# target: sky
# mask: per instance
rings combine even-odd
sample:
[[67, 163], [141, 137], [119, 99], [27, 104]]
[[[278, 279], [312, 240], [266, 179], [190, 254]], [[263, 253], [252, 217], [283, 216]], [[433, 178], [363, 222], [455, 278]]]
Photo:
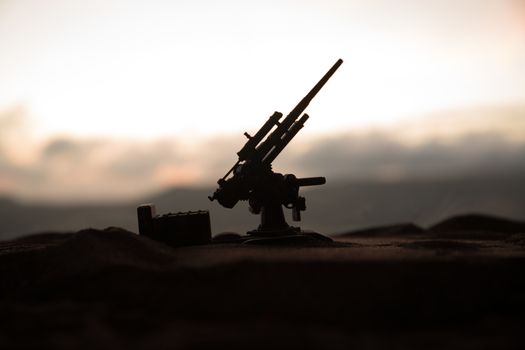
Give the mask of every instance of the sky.
[[[275, 110], [288, 113], [339, 57], [345, 62], [306, 110], [311, 117], [284, 157], [295, 171], [308, 161], [308, 152], [325, 143], [354, 148], [352, 140], [375, 141], [382, 145], [394, 143], [407, 152], [418, 152], [440, 141], [449, 152], [477, 135], [489, 146], [507, 155], [509, 146], [517, 153], [525, 139], [525, 2], [518, 0], [478, 0], [260, 1], [225, 0], [221, 1], [27, 0], [0, 0], [0, 193], [31, 200], [119, 198], [134, 196], [174, 185], [206, 185], [223, 175], [243, 142], [242, 132], [254, 133]], [[398, 178], [408, 170], [395, 164], [383, 170], [373, 170], [383, 178]], [[362, 148], [365, 160], [369, 150]], [[342, 168], [339, 177], [348, 175]]]

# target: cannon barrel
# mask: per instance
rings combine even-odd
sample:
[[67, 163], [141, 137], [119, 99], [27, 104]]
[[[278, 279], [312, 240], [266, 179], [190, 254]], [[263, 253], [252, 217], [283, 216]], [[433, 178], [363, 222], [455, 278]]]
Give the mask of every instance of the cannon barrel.
[[[280, 153], [300, 130], [309, 117], [304, 111], [311, 101], [331, 77], [343, 62], [340, 58], [321, 79], [287, 116], [282, 120], [282, 113], [276, 112], [267, 120], [254, 136], [244, 133], [248, 140], [237, 154], [239, 158], [233, 166], [218, 182], [219, 188], [208, 198], [212, 201], [217, 199], [222, 206], [229, 208], [234, 207], [239, 200], [250, 198], [252, 188], [259, 179], [259, 173], [267, 171], [271, 172], [271, 164]], [[311, 186], [324, 184], [326, 180], [322, 177], [296, 179], [295, 186]], [[233, 172], [233, 176], [229, 177]]]
[[254, 136], [250, 136], [246, 132], [245, 135], [248, 139], [248, 140], [241, 150], [237, 153], [240, 161], [244, 161], [254, 156], [255, 148], [270, 131], [273, 127], [279, 123], [279, 119], [282, 117], [282, 113], [278, 112], [274, 112], [274, 113], [267, 121], [259, 130]]
[[343, 62], [340, 58], [321, 79], [310, 91], [297, 105], [267, 138], [266, 140], [257, 147], [257, 153], [262, 159], [267, 158], [268, 154], [279, 142], [288, 131], [291, 126], [304, 111], [311, 101], [331, 77]]
[[304, 112], [304, 111], [311, 101], [322, 88], [335, 72], [344, 61], [340, 58], [331, 68], [321, 79], [311, 90], [298, 104], [290, 113], [289, 116], [293, 115], [297, 116], [295, 118]]
[[309, 116], [305, 113], [298, 121], [294, 122], [287, 132], [278, 140], [276, 145], [269, 151], [262, 161], [263, 165], [270, 165], [280, 153], [287, 145], [293, 138], [303, 127], [305, 122], [308, 120]]
[[299, 187], [306, 186], [313, 186], [322, 185], [326, 183], [326, 178], [324, 177], [309, 177], [305, 178], [298, 178], [297, 181]]

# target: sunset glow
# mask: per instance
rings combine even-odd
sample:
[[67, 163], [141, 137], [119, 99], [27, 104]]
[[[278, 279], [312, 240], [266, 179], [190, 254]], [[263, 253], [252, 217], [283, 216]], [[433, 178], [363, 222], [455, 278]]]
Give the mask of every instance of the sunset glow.
[[[394, 138], [400, 142], [416, 144], [440, 135], [446, 137], [496, 129], [513, 140], [525, 140], [524, 123], [509, 124], [509, 118], [490, 117], [473, 126], [471, 119], [429, 127], [427, 116], [444, 112], [525, 105], [525, 8], [519, 0], [352, 1], [331, 0], [317, 1], [158, 1], [3, 0], [0, 4], [0, 123], [16, 110], [18, 127], [0, 133], [4, 157], [20, 168], [33, 167], [45, 146], [59, 139], [115, 143], [117, 150], [127, 144], [154, 150], [156, 143], [171, 140], [185, 152], [184, 160], [197, 155], [217, 138], [237, 135], [235, 149], [244, 141], [239, 137], [244, 131], [255, 132], [264, 120], [276, 110], [287, 114], [339, 57], [346, 61], [308, 108], [311, 117], [292, 153], [300, 153], [312, 140], [342, 133], [365, 134], [379, 130], [383, 133], [398, 130]], [[146, 191], [167, 184], [190, 184], [203, 183], [214, 177], [203, 168], [212, 155], [206, 155], [203, 159], [184, 164], [166, 156], [166, 163], [153, 169]], [[0, 174], [0, 190], [18, 193], [26, 188], [6, 172]], [[99, 179], [92, 174], [85, 178], [85, 168], [71, 184], [72, 188], [88, 188]], [[53, 176], [70, 175], [71, 162], [53, 164]], [[104, 149], [93, 161], [93, 166], [115, 160]]]

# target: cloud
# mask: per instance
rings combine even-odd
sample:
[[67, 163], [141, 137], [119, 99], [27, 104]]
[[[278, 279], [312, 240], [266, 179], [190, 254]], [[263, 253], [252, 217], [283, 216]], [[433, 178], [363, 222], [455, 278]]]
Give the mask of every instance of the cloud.
[[307, 176], [325, 175], [337, 179], [364, 180], [386, 180], [391, 181], [424, 178], [433, 178], [479, 176], [502, 174], [509, 172], [525, 172], [525, 144], [510, 142], [501, 135], [496, 133], [468, 134], [452, 142], [436, 140], [431, 140], [416, 146], [410, 146], [394, 140], [385, 134], [372, 133], [365, 135], [344, 134], [328, 139], [322, 139], [297, 155], [289, 156], [286, 162], [296, 168], [298, 172]]
[[43, 158], [49, 158], [65, 156], [69, 157], [72, 156], [78, 156], [83, 147], [80, 143], [71, 140], [65, 139], [55, 139], [50, 142], [43, 148], [42, 152]]
[[[236, 153], [246, 140], [241, 135], [210, 137], [198, 140], [170, 138], [154, 139], [149, 141], [130, 139], [56, 137], [40, 143], [23, 126], [23, 112], [0, 115], [0, 193], [29, 200], [68, 201], [129, 200], [170, 186], [212, 186], [236, 162]], [[471, 128], [453, 135], [446, 131], [455, 124], [441, 117], [423, 121], [420, 126], [429, 128], [425, 138], [421, 131], [402, 124], [401, 129], [387, 128], [364, 132], [344, 132], [322, 136], [300, 138], [289, 145], [274, 163], [274, 170], [283, 173], [293, 173], [300, 177], [326, 176], [330, 182], [339, 180], [394, 181], [431, 178], [466, 177], [511, 173], [525, 173], [525, 140], [517, 136], [525, 129], [514, 113], [512, 118], [513, 134], [506, 132], [511, 127], [497, 128], [484, 117], [486, 127]], [[35, 151], [20, 155], [19, 151], [26, 148]], [[418, 135], [415, 142], [405, 135]], [[468, 118], [460, 122], [468, 125]], [[443, 126], [438, 129], [436, 119]]]
[[[75, 199], [103, 199], [124, 200], [169, 186], [180, 185], [211, 185], [229, 169], [235, 160], [236, 140], [224, 138], [216, 140], [210, 140], [186, 150], [178, 142], [158, 141], [148, 143], [129, 141], [55, 139], [44, 146], [39, 159], [24, 167], [18, 167], [13, 164], [3, 164], [2, 170], [12, 182], [16, 183], [13, 194], [24, 197], [62, 200]], [[419, 178], [437, 178], [459, 176], [468, 176], [521, 171], [525, 171], [525, 145], [508, 142], [501, 136], [492, 134], [468, 135], [452, 143], [430, 141], [415, 147], [404, 145], [383, 134], [372, 133], [367, 135], [342, 134], [331, 138], [317, 140], [306, 149], [291, 148], [275, 165], [275, 170], [300, 176], [326, 176], [330, 179], [392, 181]]]
[[18, 138], [22, 136], [25, 131], [27, 131], [27, 121], [26, 112], [23, 106], [17, 105], [5, 110], [0, 112], [0, 150], [7, 147], [7, 143], [11, 142], [13, 138]]
[[[0, 193], [5, 192], [10, 192], [17, 188], [19, 180], [25, 176], [25, 172], [17, 162], [13, 158], [13, 153], [17, 153], [23, 144], [24, 137], [27, 130], [27, 120], [25, 110], [23, 106], [17, 105], [9, 109], [0, 112]], [[15, 148], [15, 152], [11, 150]]]

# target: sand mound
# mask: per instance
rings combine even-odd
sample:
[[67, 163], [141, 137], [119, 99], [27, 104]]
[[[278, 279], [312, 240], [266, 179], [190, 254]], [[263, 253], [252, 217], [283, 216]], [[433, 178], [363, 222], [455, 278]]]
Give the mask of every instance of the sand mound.
[[337, 236], [344, 237], [371, 237], [369, 238], [378, 237], [392, 237], [415, 236], [425, 234], [425, 230], [417, 225], [410, 223], [403, 223], [391, 225], [374, 227], [350, 232]]
[[77, 279], [90, 275], [99, 276], [100, 288], [104, 288], [104, 281], [119, 270], [127, 269], [137, 271], [154, 269], [168, 264], [175, 260], [173, 249], [169, 247], [125, 230], [116, 228], [109, 228], [104, 230], [86, 229], [70, 235], [51, 234], [35, 235], [9, 242], [1, 242], [9, 249], [7, 253], [0, 255], [0, 273], [3, 277], [4, 282], [0, 286], [0, 294], [7, 295], [23, 295], [39, 293], [43, 295], [51, 292], [50, 286], [59, 280], [61, 284], [74, 284]]
[[62, 244], [55, 247], [56, 253], [77, 256], [77, 254], [85, 254], [87, 260], [97, 261], [107, 263], [124, 263], [129, 262], [135, 265], [137, 262], [148, 263], [156, 263], [169, 262], [172, 258], [172, 249], [167, 246], [123, 229], [111, 227], [104, 230], [87, 229], [80, 231]]
[[[0, 348], [191, 349], [199, 348], [256, 349], [280, 348], [295, 349], [382, 349], [386, 347], [439, 349], [490, 348], [522, 348], [525, 342], [523, 337], [525, 304], [524, 253], [513, 246], [502, 246], [486, 254], [480, 242], [443, 241], [428, 238], [427, 232], [410, 223], [361, 231], [379, 235], [413, 235], [413, 239], [403, 239], [403, 246], [388, 244], [369, 246], [354, 244], [314, 247], [254, 246], [235, 244], [220, 244], [173, 248], [118, 228], [102, 230], [86, 229], [73, 234], [52, 234], [36, 235], [0, 244], [9, 250], [0, 256]], [[433, 254], [452, 251], [453, 255]]]
[[445, 220], [434, 225], [429, 228], [429, 233], [435, 237], [450, 237], [470, 239], [505, 239], [515, 234], [525, 233], [525, 223], [489, 215], [479, 214], [468, 214], [466, 215], [456, 216]]
[[483, 247], [482, 245], [470, 242], [466, 242], [451, 240], [419, 240], [421, 241], [416, 241], [405, 243], [398, 245], [401, 247], [413, 249], [428, 249], [434, 251], [438, 253], [458, 251], [474, 251], [478, 250]]

